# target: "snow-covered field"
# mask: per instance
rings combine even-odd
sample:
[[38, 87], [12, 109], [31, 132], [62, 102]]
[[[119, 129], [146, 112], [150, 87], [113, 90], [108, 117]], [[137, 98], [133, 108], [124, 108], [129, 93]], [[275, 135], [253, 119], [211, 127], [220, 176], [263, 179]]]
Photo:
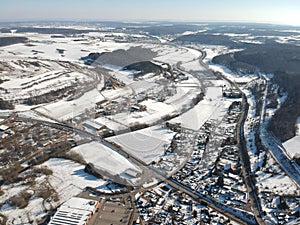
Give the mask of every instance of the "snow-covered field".
[[172, 123], [181, 123], [183, 127], [195, 130], [199, 130], [202, 125], [209, 119], [220, 119], [226, 114], [227, 110], [230, 105], [232, 101], [226, 99], [222, 97], [222, 91], [221, 87], [208, 87], [207, 92], [205, 98], [201, 101], [194, 107], [190, 110], [178, 117], [171, 120]]
[[163, 117], [167, 115], [170, 115], [177, 112], [177, 109], [171, 105], [160, 102], [150, 99], [140, 102], [141, 105], [145, 105], [147, 107], [147, 111], [128, 113], [130, 112], [125, 112], [116, 114], [111, 116], [108, 116], [110, 119], [126, 126], [133, 126], [137, 124], [150, 124], [155, 122], [159, 120]]
[[296, 136], [290, 139], [283, 143], [283, 145], [287, 152], [292, 159], [294, 157], [299, 158], [300, 156], [300, 148], [299, 150], [300, 142], [300, 116], [297, 120], [296, 127]]
[[[37, 221], [36, 220], [40, 219], [44, 216], [45, 216], [44, 208], [42, 207], [43, 203], [43, 199], [41, 198], [35, 198], [30, 201], [26, 208], [22, 209], [10, 208], [5, 208], [1, 210], [3, 214], [7, 216], [8, 220], [6, 224], [17, 225], [25, 224], [27, 225], [32, 224], [37, 225]], [[28, 223], [28, 218], [33, 221], [31, 222], [33, 223]]]
[[179, 62], [186, 63], [197, 59], [201, 54], [199, 51], [191, 49], [185, 48], [180, 48], [173, 46], [168, 45], [162, 46], [158, 45], [156, 48], [155, 45], [152, 49], [153, 51], [158, 52], [158, 56], [155, 59], [155, 60], [167, 63], [171, 65], [174, 65], [178, 63]]
[[109, 67], [110, 71], [111, 69], [112, 71], [110, 74], [114, 76], [121, 81], [127, 85], [128, 85], [134, 82], [133, 77], [133, 72], [131, 71], [126, 71], [120, 70], [123, 68], [115, 68]]
[[284, 148], [288, 151], [287, 152], [291, 158], [296, 157], [296, 158], [300, 157], [300, 148], [299, 150], [300, 144], [300, 136], [296, 136], [283, 143]]
[[26, 118], [36, 120], [39, 121], [53, 122], [51, 123], [55, 122], [55, 121], [40, 115], [39, 115], [35, 112], [31, 110], [27, 111], [21, 112], [18, 113], [18, 117], [28, 119]]
[[132, 84], [128, 85], [134, 92], [134, 93], [139, 94], [137, 93], [145, 92], [150, 89], [154, 88], [158, 86], [158, 84], [152, 82], [144, 81], [146, 80], [142, 80], [134, 82]]
[[[0, 52], [0, 58], [15, 59], [17, 54], [19, 58], [39, 56], [37, 57], [55, 60], [63, 60], [74, 61], [78, 62], [81, 57], [87, 55], [86, 52], [108, 52], [113, 51], [119, 49], [127, 49], [131, 46], [127, 43], [118, 43], [110, 41], [102, 41], [92, 38], [69, 37], [61, 38], [51, 38], [52, 34], [44, 34], [26, 33], [26, 37], [28, 37], [32, 45], [17, 44], [3, 47], [3, 51]], [[57, 49], [65, 50], [63, 54], [60, 54]], [[19, 36], [24, 36], [24, 34], [13, 34]]]
[[233, 73], [232, 71], [225, 67], [220, 65], [214, 64], [209, 64], [209, 66], [212, 70], [220, 72], [226, 77], [233, 81], [233, 82], [240, 83], [247, 83], [252, 81], [258, 77], [254, 75], [241, 75], [243, 76]]
[[188, 103], [187, 99], [188, 100], [191, 99], [191, 96], [196, 96], [196, 93], [199, 91], [195, 89], [197, 88], [192, 88], [189, 90], [186, 88], [182, 87], [178, 86], [180, 87], [176, 87], [177, 94], [176, 92], [176, 94], [172, 96], [167, 98], [164, 102], [164, 103], [178, 106], [175, 108], [179, 108]]
[[288, 176], [284, 175], [275, 175], [271, 174], [261, 173], [259, 176], [257, 184], [261, 192], [262, 191], [270, 191], [277, 194], [291, 194], [300, 193], [298, 189], [293, 183], [292, 181]]
[[298, 117], [296, 125], [296, 135], [299, 136], [300, 136], [300, 117]]
[[202, 71], [206, 69], [204, 68], [203, 67], [199, 62], [198, 60], [193, 60], [193, 61], [185, 63], [181, 65], [186, 71]]
[[122, 123], [119, 123], [115, 121], [109, 119], [109, 118], [103, 116], [101, 117], [100, 117], [94, 120], [94, 121], [98, 123], [103, 124], [116, 133], [119, 131], [127, 129], [128, 127], [123, 125]]
[[[43, 62], [35, 60], [27, 60], [23, 61], [19, 61], [7, 62], [3, 65], [10, 65], [11, 71], [7, 74], [2, 75], [1, 79], [5, 81], [1, 84], [0, 83], [0, 88], [7, 90], [2, 93], [2, 98], [9, 100], [13, 100], [24, 99], [40, 95], [47, 93], [51, 90], [53, 91], [64, 88], [81, 83], [89, 83], [93, 81], [90, 77], [82, 73], [77, 71], [73, 71], [68, 67], [72, 65], [60, 65], [53, 62]], [[0, 74], [4, 72], [0, 72]]]
[[175, 133], [171, 131], [165, 129], [160, 126], [156, 126], [148, 128], [137, 131], [108, 138], [108, 140], [116, 143], [122, 147], [125, 151], [138, 158], [147, 164], [149, 164], [153, 161], [156, 161], [159, 157], [163, 155], [166, 149], [169, 145]]
[[67, 200], [71, 197], [76, 195], [82, 191], [85, 187], [90, 186], [100, 190], [105, 187], [103, 186], [106, 182], [91, 175], [84, 172], [84, 166], [69, 160], [63, 159], [50, 159], [41, 166], [46, 166], [53, 171], [53, 175], [49, 176], [49, 182], [53, 187], [57, 191], [60, 198], [60, 202], [63, 202]]
[[[77, 37], [77, 36], [60, 38], [52, 37], [48, 34], [26, 33], [26, 37], [30, 40], [25, 44], [17, 44], [1, 47], [0, 55], [4, 68], [0, 73], [1, 78], [4, 82], [0, 86], [8, 91], [1, 93], [3, 99], [14, 100], [23, 99], [44, 94], [49, 92], [68, 87], [72, 85], [80, 84], [93, 83], [91, 76], [95, 76], [94, 72], [90, 70], [83, 73], [80, 71], [84, 65], [80, 58], [86, 56], [91, 52], [110, 52], [119, 49], [128, 49], [135, 44], [125, 43], [118, 43], [111, 41], [104, 41], [88, 35]], [[24, 34], [18, 33], [13, 36], [25, 36]], [[0, 36], [7, 36], [7, 34], [1, 34]]]
[[83, 113], [87, 110], [93, 109], [96, 105], [96, 103], [101, 101], [105, 98], [100, 94], [98, 90], [94, 89], [93, 89], [77, 99], [69, 101], [63, 100], [59, 100], [59, 101], [42, 106], [36, 109], [38, 112], [48, 116], [62, 121], [73, 118]]
[[123, 87], [125, 88], [121, 88], [114, 90], [106, 90], [102, 92], [102, 94], [106, 99], [111, 100], [119, 98], [125, 96], [127, 96], [133, 93], [132, 89], [131, 89], [128, 87]]
[[[1, 209], [1, 213], [8, 217], [8, 224], [22, 225], [24, 224], [37, 224], [37, 220], [41, 219], [45, 214], [45, 210], [49, 210], [51, 206], [55, 208], [62, 203], [81, 192], [85, 187], [90, 186], [100, 190], [106, 190], [107, 188], [105, 185], [106, 182], [84, 172], [84, 166], [69, 160], [63, 159], [51, 159], [41, 165], [41, 167], [46, 167], [54, 172], [53, 174], [48, 176], [43, 176], [36, 178], [36, 187], [18, 184], [2, 187], [2, 189], [6, 193], [0, 197], [0, 201], [7, 199], [24, 191], [35, 193], [34, 190], [47, 186], [51, 186], [55, 191], [59, 198], [56, 202], [52, 200], [49, 202], [44, 201], [41, 197], [34, 197], [29, 200], [29, 204], [23, 209], [19, 209], [5, 204]], [[28, 223], [29, 219], [33, 222]]]
[[92, 142], [85, 144], [75, 147], [70, 151], [72, 151], [81, 155], [84, 160], [88, 163], [92, 163], [95, 167], [100, 169], [104, 171], [107, 171], [113, 175], [115, 175], [119, 174], [124, 175], [124, 174], [127, 169], [131, 169], [136, 171], [140, 171], [140, 169], [123, 156], [118, 153], [107, 146], [101, 143], [97, 142]]

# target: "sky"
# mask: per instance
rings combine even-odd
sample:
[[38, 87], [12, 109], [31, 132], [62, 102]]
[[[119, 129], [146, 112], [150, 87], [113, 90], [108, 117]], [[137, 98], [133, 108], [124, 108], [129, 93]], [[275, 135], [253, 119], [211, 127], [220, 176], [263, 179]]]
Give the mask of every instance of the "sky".
[[264, 22], [277, 24], [300, 25], [300, 0], [203, 0], [0, 0], [1, 5], [0, 10], [0, 21], [18, 21], [41, 20], [96, 20], [139, 21], [160, 21], [182, 21], [205, 22]]

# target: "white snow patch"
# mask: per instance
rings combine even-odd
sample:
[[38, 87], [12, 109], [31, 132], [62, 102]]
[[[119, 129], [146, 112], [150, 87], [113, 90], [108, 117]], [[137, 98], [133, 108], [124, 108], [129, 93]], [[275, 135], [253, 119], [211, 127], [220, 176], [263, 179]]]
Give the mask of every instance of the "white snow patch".
[[292, 138], [283, 143], [284, 148], [286, 149], [288, 154], [289, 154], [291, 158], [295, 157], [299, 158], [300, 156], [300, 149], [299, 151], [300, 145], [300, 136], [296, 136]]
[[180, 48], [168, 45], [164, 45], [166, 46], [157, 46], [156, 49], [154, 45], [152, 49], [152, 50], [158, 52], [158, 56], [153, 60], [155, 60], [171, 64], [172, 65], [174, 65], [179, 62], [183, 62], [184, 63], [194, 60], [200, 56], [202, 54], [199, 51], [187, 48]]
[[233, 81], [233, 82], [240, 83], [246, 83], [250, 82], [258, 77], [254, 75], [239, 75], [233, 72], [229, 69], [227, 67], [215, 64], [209, 64], [209, 66], [212, 70], [220, 72], [226, 77]]
[[224, 101], [223, 97], [222, 96], [222, 92], [221, 87], [209, 87], [208, 86], [206, 95], [204, 100], [200, 101], [195, 107], [183, 114], [179, 117], [173, 119], [169, 122], [176, 123], [181, 123], [183, 127], [195, 130], [199, 130], [200, 128], [207, 120], [212, 119], [219, 119], [223, 117], [226, 113], [228, 108], [231, 103], [231, 101]]
[[189, 62], [188, 62], [181, 65], [186, 71], [204, 71], [207, 69], [203, 67], [198, 60], [194, 60]]
[[181, 34], [182, 35], [187, 35], [196, 34], [207, 31], [204, 29], [204, 30], [190, 31], [186, 31]]
[[30, 200], [28, 205], [23, 209], [8, 207], [0, 212], [8, 216], [8, 219], [7, 224], [16, 224], [14, 225], [23, 224], [30, 224], [28, 223], [24, 223], [24, 221], [28, 221], [29, 217], [32, 221], [33, 219], [33, 224], [36, 225], [37, 223], [36, 219], [42, 218], [40, 217], [44, 215], [44, 210], [42, 206], [43, 204], [43, 199], [41, 198], [35, 198], [31, 200]]
[[49, 182], [58, 193], [60, 198], [60, 201], [63, 202], [67, 200], [81, 192], [85, 187], [90, 186], [100, 190], [100, 187], [106, 183], [106, 182], [91, 175], [84, 172], [84, 166], [69, 160], [63, 159], [50, 159], [41, 166], [46, 166], [53, 171], [53, 175], [50, 175]]
[[65, 120], [70, 119], [84, 113], [87, 110], [89, 110], [95, 107], [97, 102], [104, 100], [104, 97], [100, 94], [98, 90], [94, 89], [81, 96], [80, 98], [70, 101], [61, 100], [38, 108], [35, 110], [43, 114], [61, 121]]
[[[41, 168], [45, 166], [52, 170], [54, 174], [47, 176], [43, 176], [36, 178], [37, 186], [38, 188], [38, 184], [44, 184], [48, 185], [47, 182], [50, 184], [57, 193], [59, 197], [59, 202], [51, 202], [52, 206], [55, 207], [81, 192], [86, 186], [90, 186], [95, 188], [99, 190], [107, 187], [103, 186], [106, 182], [84, 172], [84, 166], [69, 160], [63, 159], [51, 159], [41, 165]], [[8, 224], [29, 224], [27, 221], [30, 219], [34, 222], [30, 223], [36, 225], [38, 220], [45, 216], [45, 207], [49, 209], [49, 203], [41, 198], [34, 197], [29, 200], [29, 204], [25, 208], [21, 209], [16, 208], [10, 206], [6, 204], [1, 208], [1, 212], [8, 217]], [[12, 186], [2, 186], [2, 188], [5, 192], [3, 196], [0, 197], [1, 203], [4, 199], [8, 199], [13, 196], [26, 190], [28, 191], [32, 188], [29, 186], [15, 184]]]
[[127, 127], [122, 124], [112, 120], [106, 117], [98, 117], [98, 118], [94, 120], [94, 121], [104, 125], [108, 127], [110, 129], [116, 132], [120, 131], [121, 130], [127, 129]]
[[125, 96], [132, 94], [133, 92], [129, 87], [125, 87], [123, 88], [119, 88], [115, 90], [106, 90], [101, 92], [103, 96], [107, 99], [111, 100], [119, 98]]
[[299, 136], [300, 136], [300, 117], [298, 117], [296, 125], [296, 135]]
[[169, 145], [175, 133], [160, 127], [161, 126], [156, 126], [148, 128], [137, 131], [108, 138], [110, 140], [114, 142], [123, 147], [124, 150], [135, 156], [143, 161], [149, 165], [152, 161], [155, 161], [164, 154], [165, 150]]
[[145, 105], [147, 107], [147, 111], [129, 113], [129, 112], [120, 113], [110, 116], [108, 116], [108, 118], [126, 126], [132, 126], [138, 124], [150, 124], [157, 121], [158, 120], [167, 115], [169, 115], [176, 112], [177, 109], [174, 106], [160, 102], [150, 99], [140, 102], [141, 105]]
[[72, 151], [77, 153], [80, 154], [87, 163], [92, 163], [97, 168], [107, 171], [113, 175], [122, 174], [128, 169], [132, 169], [136, 171], [141, 171], [138, 167], [134, 165], [123, 156], [119, 154], [107, 146], [101, 143], [97, 142], [89, 142], [91, 143], [84, 144], [76, 147], [71, 150]]
[[260, 190], [261, 191], [265, 190], [268, 191], [273, 190], [271, 191], [275, 193], [288, 194], [294, 194], [296, 191], [299, 195], [299, 189], [297, 192], [297, 188], [289, 177], [285, 175], [275, 175], [263, 173], [262, 172], [259, 176], [257, 184], [259, 186]]

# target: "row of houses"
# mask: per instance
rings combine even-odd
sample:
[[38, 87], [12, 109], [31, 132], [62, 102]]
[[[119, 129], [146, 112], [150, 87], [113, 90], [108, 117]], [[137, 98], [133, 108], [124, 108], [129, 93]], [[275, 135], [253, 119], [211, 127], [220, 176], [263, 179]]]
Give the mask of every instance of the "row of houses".
[[[241, 111], [240, 102], [234, 101], [228, 110], [227, 114], [223, 119], [222, 123], [218, 125], [217, 130], [212, 126], [212, 122], [208, 121], [200, 130], [198, 135], [195, 139], [195, 145], [189, 161], [187, 161], [184, 167], [172, 176], [173, 179], [189, 187], [202, 194], [207, 195], [222, 202], [234, 207], [247, 204], [247, 199], [246, 190], [243, 184], [243, 179], [240, 174], [241, 165], [239, 161], [238, 147], [236, 145], [235, 135], [236, 133], [236, 123]], [[214, 136], [211, 136], [211, 131], [214, 130]], [[210, 157], [205, 157], [205, 152]]]
[[141, 218], [144, 224], [181, 224], [183, 225], [194, 224], [232, 225], [231, 221], [223, 215], [215, 211], [211, 208], [204, 202], [195, 201], [194, 199], [184, 193], [182, 193], [166, 183], [162, 183], [162, 184], [150, 190], [148, 190], [143, 193], [137, 193], [135, 197], [136, 199], [136, 204]]

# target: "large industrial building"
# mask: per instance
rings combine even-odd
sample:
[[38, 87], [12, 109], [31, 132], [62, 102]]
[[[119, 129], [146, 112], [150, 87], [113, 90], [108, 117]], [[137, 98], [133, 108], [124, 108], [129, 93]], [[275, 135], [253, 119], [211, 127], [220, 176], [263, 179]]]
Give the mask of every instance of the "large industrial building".
[[86, 225], [89, 223], [88, 222], [99, 206], [99, 202], [97, 201], [86, 199], [75, 197], [74, 197], [69, 200], [60, 206], [55, 214], [51, 219], [49, 223], [49, 225]]

